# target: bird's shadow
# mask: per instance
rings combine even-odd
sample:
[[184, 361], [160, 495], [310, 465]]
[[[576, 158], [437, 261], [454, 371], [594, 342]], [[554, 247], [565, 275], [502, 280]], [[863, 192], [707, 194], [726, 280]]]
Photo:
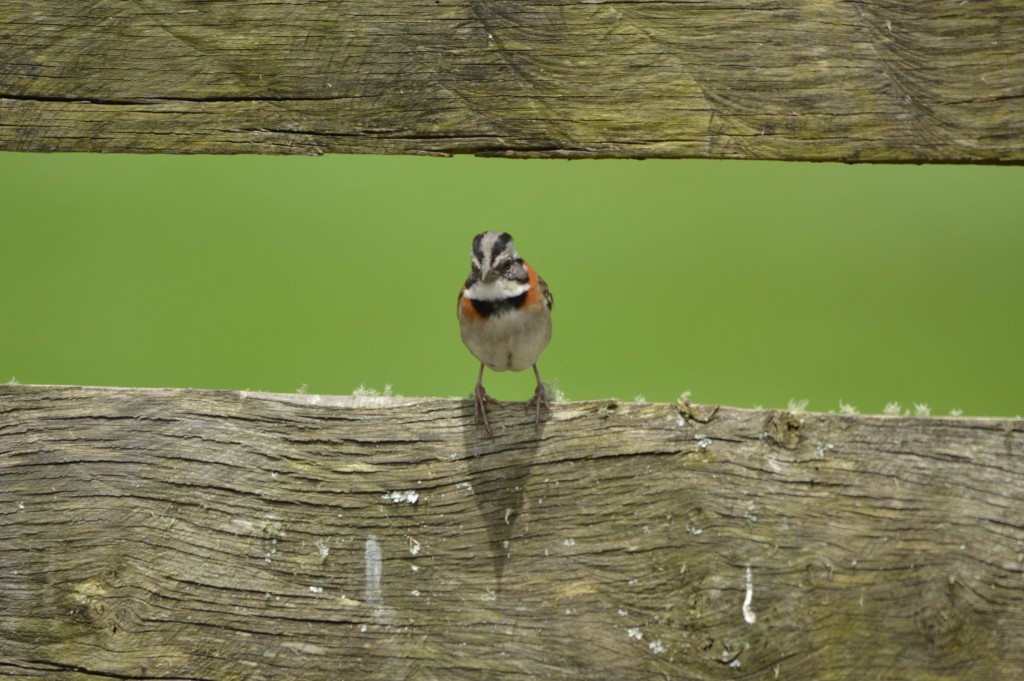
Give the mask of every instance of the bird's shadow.
[[516, 538], [522, 534], [522, 527], [518, 525], [528, 493], [528, 480], [542, 441], [548, 415], [547, 409], [542, 411], [540, 425], [535, 424], [533, 409], [526, 413], [524, 402], [515, 402], [502, 405], [488, 405], [488, 413], [493, 435], [488, 434], [482, 423], [475, 423], [474, 402], [471, 398], [463, 404], [464, 421], [467, 425], [463, 432], [463, 457], [466, 464], [466, 475], [488, 535], [488, 550], [494, 571], [497, 589], [500, 593], [504, 572], [512, 555]]

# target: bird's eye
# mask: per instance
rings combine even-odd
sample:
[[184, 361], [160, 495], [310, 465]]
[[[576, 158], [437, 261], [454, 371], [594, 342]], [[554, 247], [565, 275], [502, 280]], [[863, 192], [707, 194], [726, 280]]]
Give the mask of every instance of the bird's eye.
[[502, 270], [507, 271], [511, 268], [513, 262], [509, 261], [505, 261], [501, 266]]

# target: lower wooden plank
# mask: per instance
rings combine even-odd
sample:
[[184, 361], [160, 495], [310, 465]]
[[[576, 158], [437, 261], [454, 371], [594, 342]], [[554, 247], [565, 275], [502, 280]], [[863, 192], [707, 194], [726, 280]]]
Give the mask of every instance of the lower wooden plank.
[[297, 679], [743, 679], [1015, 679], [1024, 664], [1024, 428], [1022, 420], [829, 415], [610, 402], [556, 404], [538, 431], [519, 407], [493, 408], [494, 438], [473, 423], [471, 404], [461, 400], [340, 397], [152, 389], [0, 386], [0, 675], [25, 678]]

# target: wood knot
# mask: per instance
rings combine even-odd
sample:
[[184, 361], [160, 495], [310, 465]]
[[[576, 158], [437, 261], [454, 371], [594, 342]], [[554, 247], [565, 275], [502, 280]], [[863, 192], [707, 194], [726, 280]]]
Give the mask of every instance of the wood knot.
[[785, 411], [773, 412], [765, 424], [764, 433], [765, 438], [774, 444], [789, 449], [795, 449], [800, 441], [800, 429], [802, 424], [796, 415]]
[[66, 593], [67, 613], [71, 622], [94, 635], [103, 636], [116, 635], [128, 624], [135, 619], [132, 610], [133, 600], [125, 597], [123, 580], [115, 569], [72, 585], [70, 591]]
[[952, 576], [943, 579], [938, 575], [929, 578], [928, 583], [921, 596], [921, 607], [917, 614], [918, 626], [932, 654], [950, 665], [961, 665], [999, 647], [993, 639], [998, 637], [999, 629], [991, 617], [986, 614], [987, 604], [957, 578]]
[[719, 405], [699, 405], [690, 402], [688, 393], [682, 396], [677, 402], [677, 409], [682, 417], [703, 424], [710, 423], [714, 418], [719, 408]]
[[67, 596], [71, 606], [68, 611], [73, 618], [79, 621], [91, 623], [103, 620], [106, 612], [105, 602], [109, 590], [96, 578], [77, 583]]

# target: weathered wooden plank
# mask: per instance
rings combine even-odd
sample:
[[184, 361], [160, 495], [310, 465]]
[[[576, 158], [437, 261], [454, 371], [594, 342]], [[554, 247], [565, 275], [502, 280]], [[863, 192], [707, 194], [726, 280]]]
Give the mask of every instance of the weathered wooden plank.
[[699, 418], [676, 405], [603, 402], [556, 405], [538, 431], [520, 407], [494, 408], [495, 438], [474, 427], [468, 400], [360, 398], [174, 390], [0, 386], [0, 674], [25, 678], [297, 679], [739, 679], [1017, 679], [1024, 661], [1024, 420], [826, 415], [723, 408]]
[[546, 157], [687, 157], [906, 162], [1022, 163], [1024, 151], [1024, 0], [976, 2], [923, 0], [662, 0], [638, 1], [421, 0], [384, 2], [298, 0], [293, 2], [190, 2], [183, 0], [71, 3], [60, 0], [0, 0], [0, 149], [31, 151], [112, 151], [210, 153], [350, 153], [471, 154]]

